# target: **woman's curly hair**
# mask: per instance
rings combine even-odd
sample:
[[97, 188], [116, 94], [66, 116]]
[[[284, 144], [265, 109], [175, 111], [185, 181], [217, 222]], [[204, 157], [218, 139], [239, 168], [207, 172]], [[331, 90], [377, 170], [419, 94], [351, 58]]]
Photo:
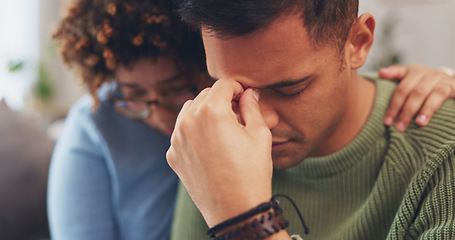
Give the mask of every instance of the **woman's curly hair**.
[[176, 67], [188, 75], [189, 79], [206, 71], [205, 58], [201, 38], [197, 33], [189, 31], [188, 27], [181, 22], [172, 10], [172, 1], [168, 0], [75, 0], [71, 4], [66, 15], [60, 22], [57, 30], [53, 36], [57, 41], [64, 61], [68, 66], [76, 68], [82, 79], [95, 101], [95, 107], [99, 105], [99, 100], [96, 93], [97, 89], [104, 83], [114, 79], [114, 72], [118, 65], [127, 66], [142, 58], [150, 58], [155, 59], [160, 56], [171, 57], [176, 63]]

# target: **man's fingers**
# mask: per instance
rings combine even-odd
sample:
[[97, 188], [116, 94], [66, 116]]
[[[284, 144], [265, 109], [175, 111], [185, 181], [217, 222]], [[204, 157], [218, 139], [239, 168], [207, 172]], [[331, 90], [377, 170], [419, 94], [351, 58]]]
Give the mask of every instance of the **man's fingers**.
[[[182, 128], [185, 128], [184, 124], [182, 124], [183, 119], [188, 115], [188, 113], [194, 112], [194, 110], [197, 106], [201, 102], [205, 100], [206, 96], [210, 90], [210, 88], [207, 88], [203, 90], [194, 98], [196, 99], [186, 101], [182, 107], [177, 117], [176, 121], [175, 128], [171, 136], [171, 145], [170, 149], [171, 149], [175, 146], [177, 142], [176, 139], [180, 138], [181, 139], [185, 138], [185, 134], [183, 134]], [[171, 156], [173, 156], [174, 155], [167, 153]]]
[[259, 90], [248, 88], [243, 94], [239, 102], [240, 113], [243, 120], [247, 129], [253, 129], [257, 130], [259, 128], [268, 129], [268, 128], [263, 118], [260, 110], [258, 101], [259, 97]]
[[186, 113], [190, 107], [192, 103], [195, 100], [189, 100], [185, 102], [180, 111], [177, 117], [176, 124], [176, 126], [178, 126], [182, 118]]
[[206, 97], [211, 90], [210, 86], [209, 88], [206, 88], [201, 91], [191, 102], [192, 104], [197, 105], [198, 105], [205, 100]]
[[194, 110], [191, 110], [191, 106], [196, 106], [201, 103], [200, 102], [204, 101], [207, 95], [210, 90], [210, 88], [204, 88], [193, 100], [189, 100], [185, 102], [177, 117], [176, 124], [176, 126], [179, 125], [181, 120], [186, 113]]
[[[233, 100], [238, 100], [242, 94], [244, 90], [242, 85], [238, 82], [234, 80], [230, 79], [220, 79], [215, 82], [207, 96], [207, 98], [214, 102], [216, 104], [224, 104], [228, 103], [231, 104], [232, 99]], [[232, 107], [229, 105], [230, 109]]]

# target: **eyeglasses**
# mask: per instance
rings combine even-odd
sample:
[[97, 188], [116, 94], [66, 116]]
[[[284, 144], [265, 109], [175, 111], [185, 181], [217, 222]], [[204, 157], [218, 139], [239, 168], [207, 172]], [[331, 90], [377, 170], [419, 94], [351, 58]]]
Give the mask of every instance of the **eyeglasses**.
[[129, 118], [137, 120], [143, 120], [149, 117], [152, 113], [152, 106], [158, 107], [169, 110], [175, 112], [179, 112], [182, 107], [184, 103], [181, 96], [188, 95], [187, 99], [194, 98], [197, 92], [196, 87], [189, 86], [185, 86], [159, 95], [157, 99], [153, 100], [129, 99], [123, 98], [122, 93], [120, 89], [116, 83], [115, 86], [109, 95], [108, 100], [113, 103], [115, 111]]

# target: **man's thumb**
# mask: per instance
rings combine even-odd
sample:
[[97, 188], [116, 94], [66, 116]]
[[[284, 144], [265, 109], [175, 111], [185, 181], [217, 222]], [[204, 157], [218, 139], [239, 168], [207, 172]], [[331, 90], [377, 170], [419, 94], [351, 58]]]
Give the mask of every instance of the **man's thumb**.
[[260, 94], [259, 90], [250, 88], [249, 88], [245, 90], [240, 99], [239, 104], [241, 116], [246, 127], [254, 127], [259, 126], [266, 125], [261, 113], [258, 102], [259, 100]]

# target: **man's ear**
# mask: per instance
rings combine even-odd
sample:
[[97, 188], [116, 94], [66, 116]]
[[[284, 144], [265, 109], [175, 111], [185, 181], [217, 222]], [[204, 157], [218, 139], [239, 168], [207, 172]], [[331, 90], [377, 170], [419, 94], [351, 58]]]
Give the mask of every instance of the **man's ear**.
[[365, 13], [360, 16], [354, 23], [351, 29], [349, 34], [345, 45], [345, 49], [346, 59], [350, 64], [351, 69], [357, 69], [361, 67], [365, 62], [372, 45], [374, 38], [374, 31], [376, 23], [374, 18], [370, 13]]

